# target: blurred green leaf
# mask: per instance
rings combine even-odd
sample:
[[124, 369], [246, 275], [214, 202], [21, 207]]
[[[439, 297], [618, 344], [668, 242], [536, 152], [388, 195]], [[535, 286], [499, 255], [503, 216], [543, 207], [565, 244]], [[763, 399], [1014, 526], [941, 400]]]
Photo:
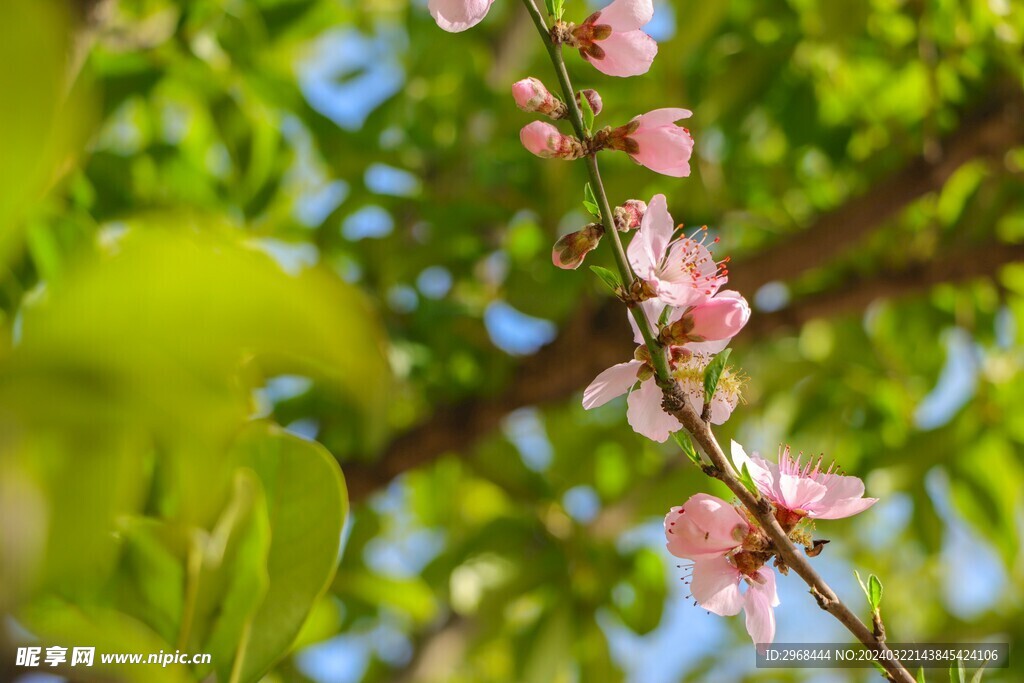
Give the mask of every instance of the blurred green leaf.
[[269, 582], [266, 595], [249, 624], [248, 638], [239, 643], [238, 656], [242, 660], [234, 665], [240, 673], [237, 681], [256, 682], [291, 646], [313, 606], [326, 589], [335, 573], [348, 504], [344, 481], [336, 461], [319, 445], [256, 424], [240, 437], [235, 450], [240, 463], [252, 469], [260, 477], [266, 497], [271, 539], [266, 569]]

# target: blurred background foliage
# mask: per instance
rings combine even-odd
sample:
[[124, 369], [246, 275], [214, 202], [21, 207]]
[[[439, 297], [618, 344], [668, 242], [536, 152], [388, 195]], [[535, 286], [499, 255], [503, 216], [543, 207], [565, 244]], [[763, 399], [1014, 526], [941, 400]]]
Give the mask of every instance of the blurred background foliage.
[[[18, 0], [0, 3], [0, 537], [2, 680], [43, 680], [11, 664], [17, 643], [94, 644], [107, 652], [211, 651], [213, 667], [119, 668], [103, 680], [294, 682], [868, 680], [874, 671], [757, 671], [741, 621], [716, 618], [692, 606], [663, 542], [660, 522], [667, 508], [715, 485], [627, 427], [620, 402], [586, 414], [579, 392], [596, 373], [631, 354], [625, 314], [588, 275], [553, 269], [548, 250], [558, 235], [582, 226], [582, 167], [530, 157], [519, 145], [517, 130], [530, 120], [512, 105], [508, 86], [527, 74], [553, 80], [533, 28], [518, 2], [498, 0], [484, 24], [462, 35], [442, 34], [418, 0]], [[665, 192], [675, 219], [721, 237], [718, 254], [733, 256], [732, 284], [755, 303], [755, 318], [736, 342], [733, 360], [747, 373], [746, 402], [718, 434], [771, 454], [780, 442], [834, 459], [883, 500], [865, 514], [818, 528], [832, 542], [816, 562], [841, 595], [867, 615], [851, 570], [882, 576], [890, 641], [1023, 641], [1024, 439], [1021, 325], [1024, 321], [1024, 6], [1009, 0], [659, 0], [650, 30], [660, 54], [645, 78], [611, 80], [569, 55], [575, 85], [601, 91], [608, 125], [664, 105], [693, 108], [694, 175], [682, 181], [654, 175], [611, 153], [600, 158], [612, 202]], [[849, 640], [792, 576], [781, 580], [778, 642]], [[1020, 680], [1024, 670], [1016, 657], [1011, 671], [992, 671], [989, 680]], [[568, 18], [582, 20], [595, 5], [569, 0]], [[60, 676], [87, 681], [81, 669], [62, 669]]]

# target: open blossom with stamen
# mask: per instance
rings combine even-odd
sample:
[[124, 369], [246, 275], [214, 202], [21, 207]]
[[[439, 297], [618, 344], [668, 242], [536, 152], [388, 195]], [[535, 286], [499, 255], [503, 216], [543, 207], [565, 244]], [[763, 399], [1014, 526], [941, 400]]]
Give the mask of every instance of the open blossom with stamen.
[[[627, 403], [627, 421], [635, 431], [655, 441], [662, 442], [666, 441], [670, 435], [683, 427], [675, 417], [665, 412], [662, 407], [662, 391], [654, 380], [649, 367], [641, 360], [632, 360], [611, 367], [599, 374], [584, 392], [583, 407], [588, 410], [602, 405], [616, 397], [628, 392]], [[639, 380], [639, 388], [633, 387]]]
[[450, 32], [459, 32], [464, 31], [480, 22], [486, 15], [494, 0], [429, 0], [428, 9], [440, 28]]
[[863, 497], [865, 489], [861, 479], [836, 473], [834, 463], [826, 470], [821, 470], [821, 459], [801, 463], [799, 456], [795, 461], [791, 456], [789, 446], [780, 449], [778, 464], [767, 462], [755, 453], [748, 457], [741, 445], [732, 441], [732, 459], [740, 470], [745, 464], [760, 492], [775, 505], [777, 517], [784, 528], [791, 528], [804, 517], [819, 519], [837, 519], [851, 516], [865, 510], [875, 503], [877, 499]]
[[[779, 605], [774, 572], [764, 565], [749, 575], [739, 570], [727, 556], [717, 556], [694, 562], [690, 587], [693, 598], [705, 609], [720, 616], [733, 616], [743, 610], [745, 614], [745, 627], [754, 643], [760, 646], [770, 644], [774, 638], [776, 626], [773, 608]], [[741, 592], [740, 587], [746, 583], [746, 592]]]
[[[713, 358], [712, 354], [692, 353], [689, 358], [676, 364], [672, 373], [689, 402], [692, 409], [698, 414], [702, 413], [705, 397], [703, 377], [705, 370]], [[739, 403], [743, 379], [727, 367], [720, 376], [717, 387], [709, 406], [709, 420], [716, 425], [725, 424]]]
[[660, 300], [668, 305], [679, 307], [695, 306], [712, 296], [727, 280], [727, 270], [724, 262], [715, 262], [706, 246], [692, 237], [673, 240], [675, 227], [664, 195], [657, 194], [649, 203], [639, 229], [628, 246], [627, 253], [630, 264], [638, 277], [647, 282]]
[[[629, 392], [627, 399], [627, 421], [636, 432], [654, 441], [663, 442], [673, 433], [683, 428], [678, 420], [662, 408], [663, 394], [653, 377], [653, 373], [646, 347], [642, 346], [637, 349], [637, 359], [615, 365], [599, 374], [584, 391], [583, 406], [588, 410], [604, 404], [616, 397]], [[704, 397], [703, 373], [714, 354], [694, 352], [690, 348], [702, 348], [698, 343], [669, 347], [669, 364], [673, 376], [695, 412], [702, 413]], [[728, 368], [723, 371], [710, 405], [710, 421], [715, 424], [721, 424], [728, 420], [739, 401], [742, 380]]]
[[[756, 531], [736, 509], [717, 497], [704, 494], [695, 494], [682, 506], [672, 508], [665, 519], [664, 526], [668, 549], [673, 555], [692, 561], [690, 587], [692, 596], [701, 607], [720, 616], [730, 616], [745, 611], [747, 631], [756, 644], [768, 644], [774, 639], [775, 627], [774, 607], [779, 604], [773, 571], [764, 565], [767, 555], [747, 551], [744, 547], [746, 540], [756, 538]], [[745, 593], [740, 590], [742, 585], [747, 585]]]
[[636, 117], [626, 125], [612, 131], [608, 143], [610, 148], [627, 152], [636, 162], [656, 172], [675, 177], [685, 177], [690, 175], [690, 160], [694, 143], [688, 129], [675, 125], [676, 121], [690, 117], [693, 113], [683, 108], [662, 108]]
[[658, 51], [657, 43], [650, 36], [640, 29], [652, 20], [654, 10], [652, 0], [615, 0], [606, 7], [590, 16], [581, 24], [573, 29], [567, 43], [578, 48], [582, 57], [603, 73], [613, 76], [625, 77], [643, 74], [648, 71]]

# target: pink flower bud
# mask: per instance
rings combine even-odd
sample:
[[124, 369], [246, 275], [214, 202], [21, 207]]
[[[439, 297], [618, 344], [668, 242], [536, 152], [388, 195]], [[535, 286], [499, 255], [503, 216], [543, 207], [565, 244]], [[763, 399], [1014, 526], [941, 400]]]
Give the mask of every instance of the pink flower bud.
[[578, 231], [563, 236], [555, 244], [552, 251], [552, 260], [555, 266], [564, 269], [576, 269], [583, 261], [586, 255], [598, 245], [605, 229], [599, 224], [593, 223]]
[[546, 122], [534, 121], [523, 128], [520, 135], [521, 141], [525, 148], [532, 153], [543, 158], [575, 159], [583, 156], [581, 145], [576, 138], [562, 134], [556, 127]]
[[630, 199], [622, 205], [615, 208], [614, 213], [615, 223], [618, 230], [624, 232], [639, 227], [647, 210], [647, 203], [640, 200]]
[[603, 101], [599, 93], [592, 89], [583, 89], [585, 90], [578, 91], [576, 95], [577, 103], [582, 106], [581, 97], [585, 97], [595, 115], [599, 114], [602, 110], [603, 106]]
[[731, 290], [718, 292], [718, 295], [691, 309], [684, 318], [690, 318], [692, 325], [688, 337], [693, 341], [713, 341], [731, 339], [745, 326], [750, 317], [751, 311], [747, 302], [739, 293]]
[[721, 556], [741, 546], [745, 537], [750, 533], [750, 525], [735, 509], [725, 501], [707, 494], [695, 494], [683, 506], [672, 508], [665, 519], [664, 526], [669, 552], [678, 557], [689, 559], [705, 559], [716, 556]]
[[693, 140], [688, 130], [674, 124], [677, 120], [688, 118], [693, 114], [688, 110], [679, 108], [666, 108], [653, 111], [635, 118], [628, 124], [613, 131], [609, 137], [608, 147], [626, 152], [638, 163], [656, 172], [675, 177], [684, 177], [690, 175], [690, 166], [689, 162], [693, 148]]
[[515, 82], [512, 87], [513, 96], [517, 105], [521, 110], [532, 113], [534, 112], [548, 115], [559, 114], [553, 118], [561, 118], [561, 113], [564, 113], [564, 104], [548, 91], [541, 81], [532, 77]]

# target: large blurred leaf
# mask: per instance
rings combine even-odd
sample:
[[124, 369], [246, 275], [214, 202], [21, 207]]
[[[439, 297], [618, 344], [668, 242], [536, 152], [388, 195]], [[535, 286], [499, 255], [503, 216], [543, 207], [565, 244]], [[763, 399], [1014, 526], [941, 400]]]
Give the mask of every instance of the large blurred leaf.
[[269, 581], [266, 595], [248, 626], [247, 636], [239, 644], [238, 655], [242, 660], [234, 664], [242, 682], [257, 681], [291, 646], [314, 604], [326, 589], [335, 572], [348, 505], [344, 481], [336, 461], [320, 445], [285, 434], [273, 432], [262, 426], [253, 426], [242, 436], [236, 448], [240, 462], [255, 471], [262, 481], [266, 496], [271, 534], [271, 542], [266, 568]]

